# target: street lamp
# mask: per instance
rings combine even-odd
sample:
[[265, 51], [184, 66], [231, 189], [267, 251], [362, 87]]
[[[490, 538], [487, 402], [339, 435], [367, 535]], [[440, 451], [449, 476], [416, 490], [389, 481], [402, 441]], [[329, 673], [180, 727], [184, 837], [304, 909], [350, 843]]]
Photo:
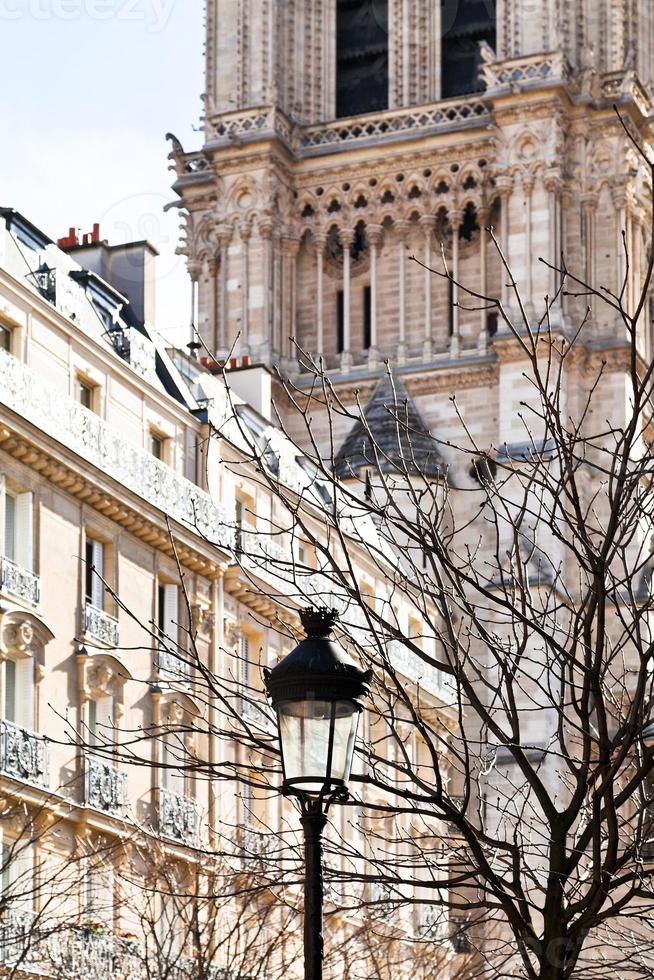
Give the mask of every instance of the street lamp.
[[339, 616], [334, 609], [306, 609], [299, 614], [307, 637], [265, 676], [267, 691], [277, 715], [284, 778], [283, 795], [296, 797], [300, 802], [305, 845], [305, 902], [304, 925], [305, 980], [321, 980], [323, 956], [322, 915], [323, 893], [322, 868], [322, 837], [330, 804], [348, 799], [347, 783], [350, 773], [362, 699], [369, 693], [372, 671], [363, 671], [339, 649], [329, 636]]

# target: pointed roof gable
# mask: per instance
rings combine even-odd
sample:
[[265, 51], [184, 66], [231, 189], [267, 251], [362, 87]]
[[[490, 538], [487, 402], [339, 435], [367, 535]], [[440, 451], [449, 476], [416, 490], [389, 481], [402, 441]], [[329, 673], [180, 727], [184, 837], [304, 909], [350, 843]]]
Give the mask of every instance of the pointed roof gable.
[[401, 379], [386, 374], [379, 381], [363, 413], [372, 436], [373, 446], [362, 421], [358, 420], [352, 427], [338, 453], [335, 462], [335, 475], [342, 479], [348, 479], [358, 475], [362, 468], [375, 466], [376, 454], [379, 460], [379, 468], [386, 473], [403, 472], [405, 468], [412, 474], [436, 478], [443, 477], [445, 472], [444, 461], [415, 404]]

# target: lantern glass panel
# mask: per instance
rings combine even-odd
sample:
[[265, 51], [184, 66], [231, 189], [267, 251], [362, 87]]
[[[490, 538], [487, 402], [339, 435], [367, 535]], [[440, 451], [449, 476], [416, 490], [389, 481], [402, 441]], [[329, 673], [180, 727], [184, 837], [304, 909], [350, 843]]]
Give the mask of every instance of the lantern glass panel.
[[349, 778], [358, 723], [359, 711], [352, 701], [307, 700], [294, 702], [283, 702], [278, 707], [279, 726], [284, 766], [285, 779], [301, 791], [319, 793], [325, 783], [337, 782], [344, 783]]

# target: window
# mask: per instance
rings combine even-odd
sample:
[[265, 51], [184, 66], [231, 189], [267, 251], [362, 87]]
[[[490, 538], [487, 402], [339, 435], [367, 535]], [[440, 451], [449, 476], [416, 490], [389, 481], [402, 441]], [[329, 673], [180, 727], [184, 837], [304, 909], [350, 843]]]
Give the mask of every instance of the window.
[[158, 663], [160, 671], [177, 680], [190, 680], [191, 666], [180, 647], [180, 612], [179, 587], [174, 584], [159, 584], [157, 599], [157, 626], [161, 639], [158, 655]]
[[80, 402], [82, 406], [92, 411], [94, 410], [94, 386], [84, 381], [79, 381], [78, 396]]
[[342, 117], [388, 109], [389, 101], [389, 48], [388, 25], [388, 0], [337, 0], [336, 79], [336, 115]]
[[165, 733], [161, 738], [161, 764], [160, 787], [183, 797], [185, 791], [185, 775], [184, 766], [186, 762], [186, 751], [183, 734], [173, 730]]
[[370, 286], [365, 286], [363, 292], [363, 347], [366, 351], [371, 347], [372, 303], [372, 295]]
[[[24, 836], [14, 839], [4, 836], [0, 829], [1, 848], [0, 895], [11, 902], [14, 907], [19, 906], [25, 909], [34, 909], [35, 874], [34, 845]], [[22, 952], [20, 940], [20, 933], [13, 936], [16, 942], [15, 948], [18, 955]], [[24, 939], [29, 942], [27, 934]]]
[[23, 729], [32, 730], [34, 726], [34, 698], [35, 694], [34, 673], [34, 661], [30, 656], [16, 660], [7, 659], [4, 664], [4, 695], [3, 716], [6, 721], [14, 724]]
[[109, 731], [113, 724], [113, 715], [114, 709], [113, 698], [110, 694], [102, 697], [88, 700], [88, 733], [90, 745], [106, 745], [111, 736]]
[[478, 77], [481, 61], [480, 42], [484, 41], [494, 48], [496, 41], [496, 16], [495, 12], [496, 0], [441, 0], [441, 98], [449, 98], [482, 90], [483, 84]]
[[104, 607], [104, 544], [97, 540], [87, 537], [85, 549], [85, 601], [101, 611]]
[[165, 444], [165, 438], [151, 431], [150, 436], [150, 452], [155, 458], [162, 461], [164, 460]]
[[336, 295], [337, 307], [337, 353], [342, 353], [344, 349], [344, 295], [342, 290], [338, 290]]
[[89, 866], [84, 877], [84, 893], [83, 898], [84, 914], [95, 921], [100, 921], [109, 926], [113, 926], [115, 896], [114, 875], [113, 869], [107, 866], [97, 867]]
[[24, 569], [31, 571], [33, 566], [33, 549], [32, 526], [33, 496], [31, 492], [21, 493], [16, 493], [6, 490], [2, 492], [4, 483], [0, 477], [0, 504], [4, 521], [4, 528], [2, 539], [4, 557], [16, 563]]
[[159, 584], [158, 589], [158, 607], [157, 624], [163, 639], [168, 641], [168, 646], [175, 647], [179, 639], [179, 590], [177, 585], [172, 584]]
[[11, 330], [4, 325], [0, 324], [0, 349], [1, 349], [7, 352], [11, 352]]
[[242, 553], [243, 547], [243, 535], [244, 513], [244, 506], [243, 501], [237, 498], [235, 508], [235, 522], [236, 526], [235, 537], [235, 550], [237, 554]]

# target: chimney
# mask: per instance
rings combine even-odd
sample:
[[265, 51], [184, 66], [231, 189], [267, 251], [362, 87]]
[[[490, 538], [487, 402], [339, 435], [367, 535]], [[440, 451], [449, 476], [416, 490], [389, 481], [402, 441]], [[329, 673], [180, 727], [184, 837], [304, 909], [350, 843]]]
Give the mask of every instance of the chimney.
[[148, 241], [130, 242], [121, 245], [111, 245], [101, 238], [100, 224], [95, 222], [90, 233], [84, 233], [80, 242], [75, 229], [71, 228], [68, 236], [57, 241], [60, 248], [70, 253], [83, 268], [95, 273], [128, 298], [135, 317], [142, 322], [155, 322], [155, 262], [158, 251]]
[[[231, 359], [226, 374], [227, 382], [236, 394], [250, 405], [266, 419], [271, 421], [272, 409], [272, 372], [262, 364], [250, 365], [250, 359], [247, 355], [239, 361], [235, 358]], [[233, 366], [233, 361], [237, 361], [237, 365]]]
[[57, 240], [57, 246], [64, 250], [80, 245], [77, 234], [77, 229], [72, 226], [69, 230], [68, 235]]

